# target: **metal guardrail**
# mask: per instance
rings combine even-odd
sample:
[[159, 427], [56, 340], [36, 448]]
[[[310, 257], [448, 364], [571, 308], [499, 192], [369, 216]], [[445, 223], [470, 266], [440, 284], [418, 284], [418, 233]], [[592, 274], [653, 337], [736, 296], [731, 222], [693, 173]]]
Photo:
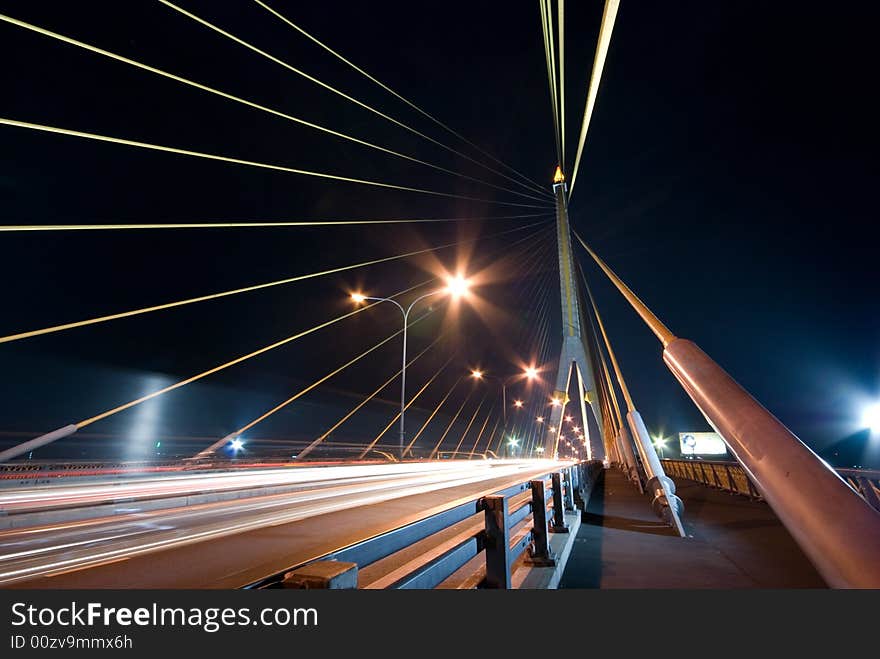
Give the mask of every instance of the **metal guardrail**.
[[[664, 459], [662, 462], [667, 474], [694, 481], [718, 489], [746, 496], [754, 500], [762, 500], [763, 498], [748, 476], [745, 470], [739, 463], [730, 461], [682, 460]], [[857, 469], [834, 469], [840, 476], [875, 509], [880, 511], [880, 471]]]
[[[485, 559], [474, 574], [462, 576], [459, 587], [509, 589], [516, 569], [525, 562], [537, 566], [555, 566], [547, 533], [566, 533], [564, 512], [575, 510], [574, 492], [586, 498], [602, 468], [600, 460], [581, 463], [516, 484], [494, 494], [473, 499], [392, 530], [311, 559], [247, 585], [246, 589], [285, 588], [326, 588], [355, 587], [334, 585], [330, 579], [320, 577], [309, 581], [310, 576], [336, 571], [349, 571], [348, 584], [357, 583], [349, 577], [352, 570], [356, 573], [417, 543], [436, 536], [437, 542], [411, 560], [401, 559], [400, 565], [369, 583], [361, 583], [359, 587], [370, 589], [431, 589], [443, 585], [484, 552]], [[472, 518], [473, 523], [458, 532], [450, 528]]]

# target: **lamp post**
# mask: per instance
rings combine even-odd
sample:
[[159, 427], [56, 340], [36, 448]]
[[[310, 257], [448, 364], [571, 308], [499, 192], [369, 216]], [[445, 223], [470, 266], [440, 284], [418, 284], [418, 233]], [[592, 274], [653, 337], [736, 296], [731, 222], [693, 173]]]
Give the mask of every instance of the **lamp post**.
[[[507, 417], [506, 388], [509, 383], [517, 379], [525, 377], [529, 381], [537, 379], [539, 371], [534, 366], [530, 366], [523, 369], [523, 373], [504, 377], [489, 375], [483, 371], [478, 369], [471, 370], [471, 376], [477, 380], [491, 379], [496, 380], [501, 384], [502, 396], [502, 408], [504, 425], [502, 431], [502, 437], [507, 430]], [[522, 409], [524, 405], [524, 401], [516, 398], [513, 404], [517, 409]]]
[[463, 296], [467, 291], [469, 282], [460, 276], [448, 278], [446, 287], [425, 294], [415, 299], [405, 308], [398, 302], [392, 298], [388, 298], [368, 296], [358, 293], [351, 294], [351, 299], [358, 304], [368, 301], [381, 302], [389, 302], [396, 306], [402, 314], [403, 324], [401, 383], [400, 418], [399, 439], [400, 459], [404, 459], [405, 433], [406, 382], [407, 348], [407, 335], [409, 314], [418, 302], [429, 297], [440, 294], [449, 294], [455, 298]]
[[666, 443], [666, 437], [658, 436], [653, 437], [653, 442], [658, 451], [660, 455], [660, 458], [664, 458], [664, 450]]

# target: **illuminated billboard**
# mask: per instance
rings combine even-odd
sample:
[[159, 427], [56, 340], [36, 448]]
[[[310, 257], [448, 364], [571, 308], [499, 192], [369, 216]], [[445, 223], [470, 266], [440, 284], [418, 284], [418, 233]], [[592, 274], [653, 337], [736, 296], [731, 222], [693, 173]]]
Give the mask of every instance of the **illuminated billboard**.
[[712, 432], [683, 432], [679, 434], [681, 455], [722, 455], [726, 454], [726, 446], [718, 433]]

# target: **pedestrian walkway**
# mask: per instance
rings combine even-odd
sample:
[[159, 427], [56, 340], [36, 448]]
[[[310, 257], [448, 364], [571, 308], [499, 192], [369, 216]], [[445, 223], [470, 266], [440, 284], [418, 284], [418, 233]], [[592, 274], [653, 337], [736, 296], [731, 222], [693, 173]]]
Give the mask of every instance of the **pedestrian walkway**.
[[618, 469], [608, 469], [600, 476], [583, 516], [583, 520], [559, 588], [826, 588], [825, 584], [766, 503], [712, 489], [690, 481], [678, 479], [676, 485], [685, 505], [684, 521], [688, 538], [680, 538], [651, 512], [649, 496], [640, 494]]

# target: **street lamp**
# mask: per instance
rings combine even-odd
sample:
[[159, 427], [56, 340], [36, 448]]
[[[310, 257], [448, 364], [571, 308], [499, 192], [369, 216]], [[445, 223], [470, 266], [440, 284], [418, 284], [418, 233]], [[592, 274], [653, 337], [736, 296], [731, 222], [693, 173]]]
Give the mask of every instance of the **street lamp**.
[[[516, 374], [506, 377], [489, 375], [484, 371], [477, 368], [471, 370], [471, 376], [477, 380], [491, 379], [496, 380], [501, 384], [502, 392], [502, 404], [503, 418], [506, 426], [507, 421], [506, 412], [507, 407], [506, 398], [506, 386], [516, 379], [525, 376], [528, 380], [532, 380], [537, 377], [538, 371], [535, 367], [526, 367], [522, 375]], [[523, 407], [524, 403], [521, 399], [516, 399], [512, 405], [518, 409]]]
[[507, 443], [509, 456], [515, 457], [515, 450], [519, 443], [518, 439], [512, 436], [509, 438]]
[[652, 437], [653, 443], [657, 449], [662, 459], [664, 456], [664, 450], [667, 439], [659, 435]]
[[400, 427], [400, 459], [404, 459], [405, 433], [405, 424], [404, 419], [406, 404], [406, 375], [407, 353], [407, 334], [409, 314], [417, 303], [426, 298], [440, 294], [448, 294], [455, 298], [459, 298], [466, 294], [469, 284], [467, 280], [460, 276], [447, 278], [447, 287], [424, 294], [417, 298], [406, 308], [392, 298], [387, 298], [368, 296], [358, 293], [352, 293], [351, 298], [356, 304], [360, 304], [368, 300], [376, 302], [389, 302], [393, 304], [401, 311], [403, 319], [403, 334], [401, 380]]

